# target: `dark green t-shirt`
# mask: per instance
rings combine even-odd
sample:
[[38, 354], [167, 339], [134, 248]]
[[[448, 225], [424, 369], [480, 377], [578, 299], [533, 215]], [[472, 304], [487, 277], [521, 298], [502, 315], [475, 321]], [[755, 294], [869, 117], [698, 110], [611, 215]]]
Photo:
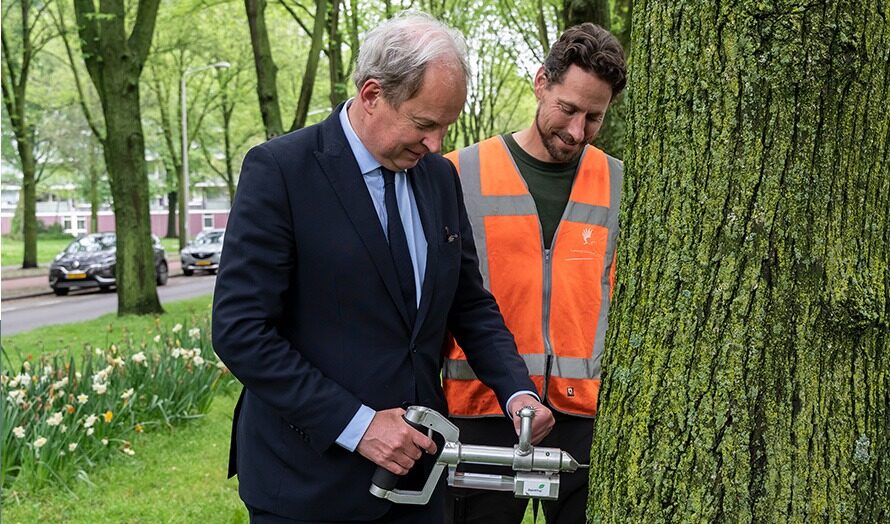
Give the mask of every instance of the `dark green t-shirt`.
[[549, 249], [552, 245], [553, 237], [567, 205], [575, 175], [579, 164], [580, 158], [568, 163], [552, 163], [540, 161], [527, 153], [518, 145], [510, 133], [502, 135], [519, 171], [526, 183], [535, 203], [537, 209], [542, 231], [544, 246]]

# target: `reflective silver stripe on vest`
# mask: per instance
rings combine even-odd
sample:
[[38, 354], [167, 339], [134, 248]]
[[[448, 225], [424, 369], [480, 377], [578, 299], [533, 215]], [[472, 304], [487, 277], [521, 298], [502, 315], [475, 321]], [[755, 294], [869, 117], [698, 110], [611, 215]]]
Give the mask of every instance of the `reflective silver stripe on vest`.
[[[486, 234], [484, 223], [484, 216], [506, 216], [537, 215], [535, 204], [530, 194], [515, 196], [483, 196], [481, 190], [481, 166], [478, 143], [458, 151], [458, 164], [465, 203], [474, 235], [475, 245], [484, 287], [490, 291]], [[514, 163], [514, 169], [518, 170]]]
[[[569, 379], [588, 379], [599, 378], [599, 370], [591, 359], [554, 356], [551, 375]], [[456, 380], [476, 380], [477, 377], [467, 361], [458, 359], [453, 360], [449, 359], [444, 362], [444, 378]], [[529, 374], [535, 376], [542, 376], [544, 372], [545, 354], [524, 354], [520, 355], [529, 369]]]

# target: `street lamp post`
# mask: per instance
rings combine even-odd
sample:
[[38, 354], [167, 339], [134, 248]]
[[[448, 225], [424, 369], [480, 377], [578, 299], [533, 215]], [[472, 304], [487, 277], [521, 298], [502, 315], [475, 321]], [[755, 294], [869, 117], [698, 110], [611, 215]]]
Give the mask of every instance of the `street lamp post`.
[[181, 97], [181, 120], [182, 158], [182, 175], [180, 183], [180, 201], [179, 205], [180, 223], [180, 248], [184, 248], [188, 241], [189, 235], [188, 218], [189, 191], [190, 183], [189, 179], [188, 148], [189, 144], [187, 124], [187, 87], [186, 82], [188, 77], [198, 72], [210, 69], [222, 69], [230, 67], [229, 62], [219, 62], [203, 66], [187, 68], [182, 74], [180, 87]]

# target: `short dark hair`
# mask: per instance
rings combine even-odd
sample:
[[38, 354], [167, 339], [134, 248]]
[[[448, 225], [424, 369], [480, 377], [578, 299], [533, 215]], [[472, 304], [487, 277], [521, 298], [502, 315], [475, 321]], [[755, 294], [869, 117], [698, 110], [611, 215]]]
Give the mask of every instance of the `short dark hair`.
[[614, 35], [600, 26], [587, 22], [567, 29], [553, 45], [544, 61], [543, 68], [548, 81], [552, 83], [560, 83], [565, 73], [571, 65], [576, 65], [586, 72], [594, 74], [611, 86], [613, 100], [626, 86], [627, 73], [624, 50]]

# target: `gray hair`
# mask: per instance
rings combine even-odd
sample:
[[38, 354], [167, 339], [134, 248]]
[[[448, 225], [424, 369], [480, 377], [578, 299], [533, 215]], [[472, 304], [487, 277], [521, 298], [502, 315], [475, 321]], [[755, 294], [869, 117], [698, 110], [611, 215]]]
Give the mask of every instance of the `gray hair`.
[[373, 29], [366, 36], [359, 50], [353, 78], [358, 90], [370, 79], [375, 79], [380, 83], [383, 96], [394, 107], [413, 97], [420, 88], [428, 65], [439, 60], [453, 60], [463, 71], [465, 78], [469, 77], [469, 65], [467, 55], [467, 45], [462, 35], [426, 13], [411, 10], [402, 12]]

